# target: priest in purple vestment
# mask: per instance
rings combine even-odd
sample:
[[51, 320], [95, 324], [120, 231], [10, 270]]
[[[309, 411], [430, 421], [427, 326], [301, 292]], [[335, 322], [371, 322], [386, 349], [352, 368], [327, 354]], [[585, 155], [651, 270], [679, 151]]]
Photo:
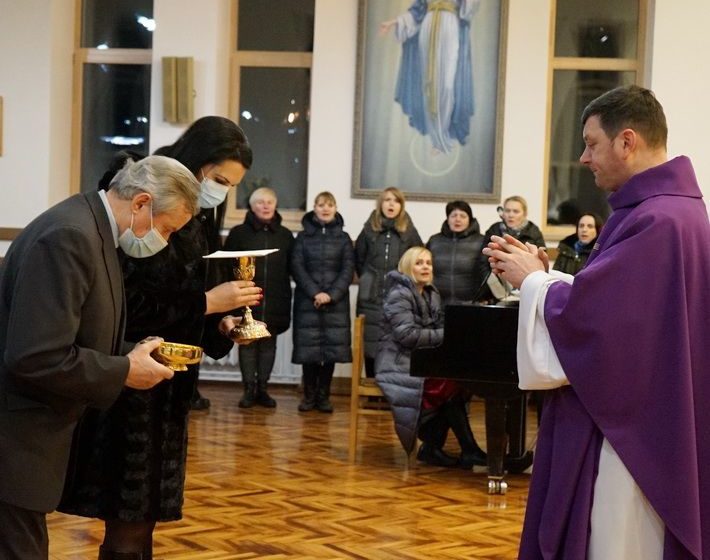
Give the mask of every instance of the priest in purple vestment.
[[520, 560], [642, 560], [710, 559], [710, 297], [710, 227], [706, 208], [690, 160], [683, 156], [668, 160], [666, 149], [667, 126], [662, 108], [651, 91], [637, 86], [616, 88], [591, 102], [582, 114], [585, 149], [579, 160], [593, 172], [597, 186], [610, 193], [609, 200], [613, 212], [585, 266], [574, 278], [549, 270], [548, 258], [533, 245], [523, 245], [510, 237], [495, 237], [485, 252], [495, 272], [521, 290], [518, 362], [521, 389], [550, 389], [541, 423], [519, 556]]

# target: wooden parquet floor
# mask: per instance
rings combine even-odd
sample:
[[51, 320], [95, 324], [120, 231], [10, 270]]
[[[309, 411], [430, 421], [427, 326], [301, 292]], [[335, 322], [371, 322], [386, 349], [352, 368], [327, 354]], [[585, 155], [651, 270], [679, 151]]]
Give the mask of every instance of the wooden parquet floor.
[[[397, 559], [426, 560], [447, 559], [504, 560], [516, 558], [530, 475], [508, 476], [509, 488], [506, 496], [487, 495], [485, 468], [475, 473], [408, 463], [394, 435], [391, 417], [379, 416], [363, 419], [357, 464], [347, 462], [348, 418], [348, 397], [334, 397], [335, 413], [331, 415], [314, 412], [305, 414], [295, 411], [300, 397], [293, 388], [276, 388], [272, 393], [279, 403], [275, 410], [256, 408], [245, 410], [236, 407], [242, 387], [235, 384], [205, 384], [201, 392], [213, 401], [210, 411], [192, 413], [184, 517], [181, 521], [159, 524], [155, 533], [155, 558], [167, 560], [306, 559]], [[103, 535], [102, 522], [55, 513], [48, 516], [51, 560], [94, 560]], [[483, 446], [484, 442], [482, 402], [473, 402], [472, 407], [473, 428]]]

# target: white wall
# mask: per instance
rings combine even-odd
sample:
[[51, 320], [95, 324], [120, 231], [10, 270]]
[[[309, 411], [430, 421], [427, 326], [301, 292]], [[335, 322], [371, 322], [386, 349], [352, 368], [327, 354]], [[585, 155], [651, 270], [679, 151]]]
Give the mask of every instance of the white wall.
[[708, 206], [710, 195], [710, 105], [708, 101], [710, 88], [710, 72], [706, 57], [710, 51], [710, 4], [705, 0], [655, 0], [655, 25], [652, 49], [652, 70], [649, 85], [654, 91], [664, 107], [669, 127], [669, 156], [684, 154], [691, 158]]
[[0, 192], [2, 196], [0, 207], [0, 227], [22, 227], [38, 213], [67, 195], [68, 188], [71, 129], [71, 71], [73, 31], [73, 2], [69, 0], [0, 0], [0, 94], [4, 99], [3, 124], [3, 153], [0, 157]]
[[[71, 71], [74, 13], [74, 0], [0, 0], [0, 93], [4, 98], [4, 154], [0, 158], [0, 188], [4, 199], [0, 209], [0, 227], [22, 227], [37, 214], [68, 194], [71, 120]], [[316, 0], [316, 16], [309, 172], [309, 201], [321, 189], [333, 190], [346, 221], [346, 228], [354, 237], [373, 208], [373, 200], [350, 199], [358, 0]], [[693, 159], [703, 192], [710, 193], [710, 160], [707, 156], [709, 120], [706, 97], [710, 84], [705, 58], [710, 49], [710, 5], [704, 0], [655, 0], [652, 4], [652, 20], [649, 83], [665, 107], [669, 122], [671, 155], [686, 153]], [[529, 200], [531, 220], [541, 223], [545, 114], [550, 0], [510, 0], [507, 53], [502, 178], [502, 195], [521, 194]], [[156, 28], [153, 53], [151, 149], [174, 141], [185, 128], [162, 122], [160, 57], [165, 56], [192, 56], [195, 60], [195, 115], [228, 114], [229, 0], [155, 0]], [[424, 240], [438, 230], [444, 218], [442, 203], [408, 202], [408, 208]], [[495, 204], [476, 205], [473, 210], [484, 228], [496, 219]], [[4, 253], [5, 244], [0, 244], [0, 254]]]
[[152, 80], [150, 143], [150, 151], [174, 142], [188, 126], [171, 124], [163, 121], [162, 100], [162, 73], [161, 58], [168, 56], [194, 58], [194, 119], [209, 115], [228, 115], [229, 62], [230, 0], [210, 0], [206, 2], [197, 2], [193, 0], [154, 0], [154, 18], [157, 24], [153, 39], [152, 60], [153, 69]]

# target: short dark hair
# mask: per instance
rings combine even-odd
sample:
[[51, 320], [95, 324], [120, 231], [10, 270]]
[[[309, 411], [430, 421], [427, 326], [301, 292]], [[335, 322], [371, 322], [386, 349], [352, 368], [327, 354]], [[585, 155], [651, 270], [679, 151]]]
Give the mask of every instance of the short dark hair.
[[640, 134], [651, 148], [666, 148], [668, 132], [665, 115], [662, 107], [651, 90], [635, 85], [618, 87], [603, 94], [592, 101], [587, 105], [582, 114], [582, 124], [584, 125], [590, 116], [599, 116], [601, 128], [611, 140], [624, 128], [631, 128]]
[[473, 215], [472, 210], [469, 204], [462, 200], [455, 200], [446, 204], [445, 210], [447, 219], [454, 210], [459, 210], [467, 214], [469, 218], [469, 221], [473, 222]]
[[246, 170], [252, 166], [253, 154], [246, 135], [238, 125], [229, 119], [218, 116], [207, 116], [194, 121], [190, 127], [182, 134], [174, 144], [157, 149], [154, 154], [171, 157], [178, 160], [197, 176], [203, 166], [211, 164], [218, 164], [226, 160], [233, 160], [241, 163]]

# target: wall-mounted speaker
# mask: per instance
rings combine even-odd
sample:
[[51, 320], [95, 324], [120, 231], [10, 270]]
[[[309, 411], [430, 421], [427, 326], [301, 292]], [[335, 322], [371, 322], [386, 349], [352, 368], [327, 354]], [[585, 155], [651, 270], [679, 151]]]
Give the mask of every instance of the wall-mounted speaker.
[[172, 123], [191, 123], [194, 119], [194, 80], [193, 75], [194, 59], [190, 57], [162, 57], [162, 72], [163, 80], [162, 84], [163, 102], [163, 120]]

